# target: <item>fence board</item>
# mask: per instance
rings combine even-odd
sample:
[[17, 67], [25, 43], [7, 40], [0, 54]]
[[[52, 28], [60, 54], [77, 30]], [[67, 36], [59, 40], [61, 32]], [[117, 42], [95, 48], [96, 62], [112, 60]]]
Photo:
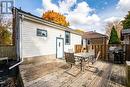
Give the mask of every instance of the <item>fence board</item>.
[[82, 45], [75, 45], [75, 53], [80, 53], [82, 49]]
[[15, 46], [0, 46], [0, 58], [5, 57], [7, 57], [11, 59], [15, 59], [16, 57], [16, 53]]

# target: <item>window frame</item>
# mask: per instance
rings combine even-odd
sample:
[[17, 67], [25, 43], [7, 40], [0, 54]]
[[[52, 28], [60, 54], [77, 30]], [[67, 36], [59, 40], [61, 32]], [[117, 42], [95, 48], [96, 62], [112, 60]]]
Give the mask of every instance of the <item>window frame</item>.
[[[65, 45], [70, 45], [71, 43], [71, 33], [69, 31], [65, 31], [65, 41]], [[69, 36], [69, 38], [66, 37], [67, 33]], [[70, 40], [69, 41], [69, 43], [66, 42], [67, 40], [66, 39]]]
[[[43, 37], [47, 37], [48, 35], [47, 30], [37, 28], [37, 33], [36, 31], [37, 36]], [[46, 34], [47, 35], [42, 35], [38, 34], [39, 30], [41, 32], [45, 32]]]

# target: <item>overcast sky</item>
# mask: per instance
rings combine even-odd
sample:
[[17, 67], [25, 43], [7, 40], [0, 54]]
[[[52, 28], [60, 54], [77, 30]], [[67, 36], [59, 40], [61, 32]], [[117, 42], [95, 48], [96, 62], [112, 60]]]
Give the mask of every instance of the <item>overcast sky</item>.
[[96, 30], [96, 31], [101, 33], [105, 33], [105, 26], [107, 22], [111, 22], [115, 20], [119, 20], [123, 19], [125, 15], [126, 15], [129, 10], [130, 12], [130, 0], [15, 0], [15, 6], [19, 8], [20, 6], [22, 9], [23, 10], [29, 12], [40, 17], [42, 16], [43, 12], [45, 12], [49, 10], [53, 10], [57, 12], [59, 12], [66, 16], [67, 20], [70, 22], [70, 26], [68, 27], [75, 29], [82, 29], [86, 31], [92, 31]]

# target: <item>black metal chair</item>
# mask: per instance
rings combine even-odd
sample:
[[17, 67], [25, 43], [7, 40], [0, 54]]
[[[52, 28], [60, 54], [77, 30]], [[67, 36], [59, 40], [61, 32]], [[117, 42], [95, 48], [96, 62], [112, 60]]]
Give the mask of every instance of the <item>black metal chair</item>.
[[74, 57], [74, 53], [69, 53], [65, 52], [65, 59], [67, 63], [71, 65], [72, 68], [72, 65], [75, 65], [75, 61], [76, 62]]
[[82, 64], [80, 60], [81, 59], [75, 58], [74, 53], [69, 53], [65, 52], [65, 57], [66, 63], [70, 64], [72, 66], [70, 67], [71, 69], [73, 65], [77, 66], [79, 63], [81, 68], [82, 68]]
[[93, 58], [91, 62], [92, 62], [93, 65], [98, 59], [100, 57], [101, 51], [98, 51], [97, 56], [94, 58]]

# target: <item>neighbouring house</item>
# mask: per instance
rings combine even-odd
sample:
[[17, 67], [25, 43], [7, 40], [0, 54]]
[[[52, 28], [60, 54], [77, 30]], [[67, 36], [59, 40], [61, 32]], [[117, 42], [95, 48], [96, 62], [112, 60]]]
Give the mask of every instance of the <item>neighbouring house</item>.
[[123, 29], [122, 32], [123, 44], [130, 44], [130, 29]]
[[20, 58], [32, 58], [36, 57], [41, 56], [60, 58], [64, 58], [64, 52], [66, 52], [70, 50], [70, 49], [74, 51], [74, 46], [77, 44], [81, 44], [82, 36], [83, 35], [74, 31], [74, 30], [67, 27], [62, 26], [45, 20], [39, 17], [35, 16], [31, 14], [16, 8], [15, 7], [14, 12], [16, 35], [17, 53], [18, 54]]
[[85, 32], [82, 37], [84, 41], [82, 42], [85, 43], [86, 45], [93, 44], [106, 44], [107, 38], [107, 36], [96, 32], [95, 31], [91, 31], [89, 32]]

